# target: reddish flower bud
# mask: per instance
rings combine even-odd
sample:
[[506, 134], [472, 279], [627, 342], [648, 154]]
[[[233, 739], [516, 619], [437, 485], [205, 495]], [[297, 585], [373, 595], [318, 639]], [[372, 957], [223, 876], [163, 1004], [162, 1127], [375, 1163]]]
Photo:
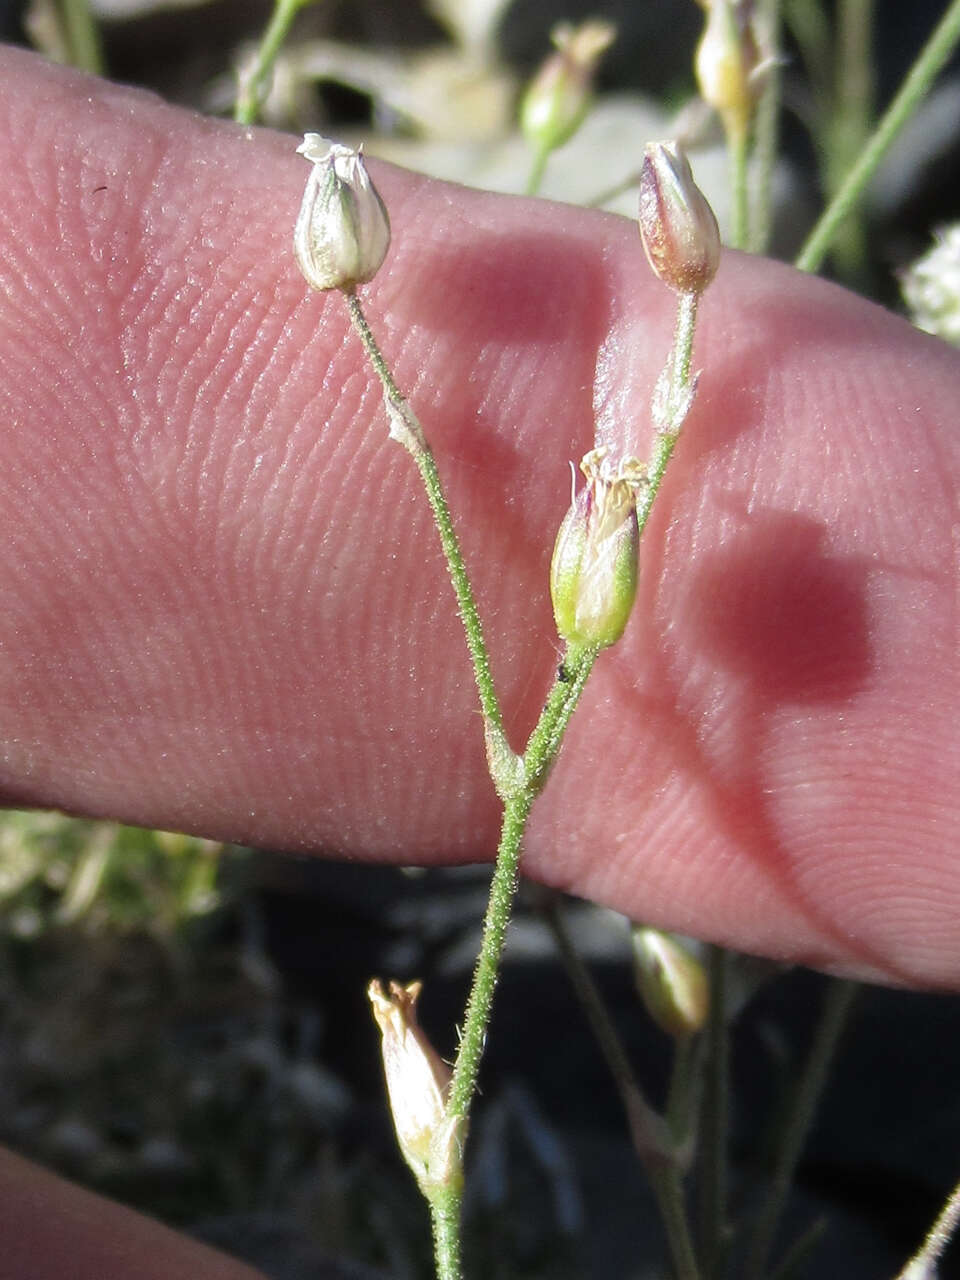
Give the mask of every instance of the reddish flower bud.
[[718, 224], [708, 201], [694, 181], [689, 162], [679, 145], [673, 142], [650, 143], [646, 148], [640, 178], [639, 229], [646, 254], [652, 268], [667, 285], [681, 293], [702, 293], [712, 281], [718, 267], [721, 247]]

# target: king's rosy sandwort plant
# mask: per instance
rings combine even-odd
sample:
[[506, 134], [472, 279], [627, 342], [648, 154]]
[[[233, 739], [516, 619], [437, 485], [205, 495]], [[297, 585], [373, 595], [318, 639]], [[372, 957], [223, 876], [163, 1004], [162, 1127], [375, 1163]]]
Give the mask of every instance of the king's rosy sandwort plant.
[[[432, 1211], [438, 1276], [455, 1280], [462, 1275], [460, 1235], [463, 1163], [468, 1123], [504, 940], [517, 886], [519, 861], [527, 818], [560, 749], [564, 732], [599, 653], [620, 640], [635, 600], [641, 536], [697, 387], [691, 363], [698, 304], [720, 264], [718, 224], [680, 148], [670, 141], [647, 146], [641, 171], [639, 229], [650, 265], [677, 298], [675, 335], [652, 399], [653, 446], [649, 459], [615, 456], [599, 442], [580, 462], [587, 483], [574, 497], [556, 538], [549, 583], [563, 656], [540, 718], [521, 753], [508, 743], [470, 580], [425, 430], [397, 384], [363, 311], [356, 289], [374, 278], [386, 256], [390, 235], [388, 214], [359, 153], [310, 133], [297, 150], [312, 164], [295, 230], [293, 251], [305, 279], [314, 289], [342, 292], [352, 321], [382, 387], [389, 435], [409, 451], [421, 474], [443, 548], [475, 673], [491, 780], [503, 804], [502, 830], [479, 955], [452, 1072], [442, 1063], [417, 1023], [415, 1008], [420, 985], [372, 982], [368, 992], [381, 1033], [385, 1071], [398, 1142]], [[692, 1247], [678, 1216], [669, 1135], [649, 1116], [651, 1166], [676, 1255], [692, 1258]]]

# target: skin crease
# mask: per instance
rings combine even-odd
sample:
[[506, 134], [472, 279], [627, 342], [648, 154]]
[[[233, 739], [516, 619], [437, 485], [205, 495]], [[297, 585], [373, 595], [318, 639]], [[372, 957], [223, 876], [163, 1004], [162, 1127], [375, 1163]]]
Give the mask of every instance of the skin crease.
[[[337, 297], [310, 295], [294, 266], [289, 241], [307, 170], [291, 139], [204, 120], [8, 49], [0, 52], [0, 539], [0, 795], [8, 804], [40, 804], [293, 850], [422, 863], [488, 858], [497, 840], [498, 809], [484, 766], [472, 678], [431, 523], [411, 460], [388, 439], [380, 398]], [[957, 593], [958, 355], [874, 307], [786, 268], [729, 254], [704, 301], [695, 357], [701, 388], [643, 543], [639, 603], [622, 643], [601, 657], [526, 840], [525, 873], [645, 919], [757, 952], [895, 983], [954, 989], [960, 984], [960, 913]], [[394, 243], [382, 273], [362, 292], [369, 317], [430, 435], [474, 577], [511, 738], [522, 746], [558, 661], [545, 583], [552, 541], [570, 495], [567, 467], [601, 437], [622, 447], [646, 448], [649, 394], [670, 340], [672, 297], [650, 274], [630, 223], [575, 209], [472, 193], [371, 163], [394, 224]], [[156, 1228], [7, 1158], [0, 1159], [4, 1248], [23, 1248], [17, 1276], [145, 1276], [144, 1257], [163, 1274], [247, 1275]]]

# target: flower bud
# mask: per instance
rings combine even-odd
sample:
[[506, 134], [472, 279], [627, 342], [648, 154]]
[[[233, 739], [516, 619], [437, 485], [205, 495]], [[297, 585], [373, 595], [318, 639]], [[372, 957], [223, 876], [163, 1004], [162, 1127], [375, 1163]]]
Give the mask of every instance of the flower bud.
[[428, 1198], [433, 1189], [450, 1185], [462, 1178], [462, 1144], [460, 1123], [446, 1115], [446, 1100], [452, 1073], [429, 1043], [416, 1018], [416, 1004], [423, 985], [418, 981], [405, 986], [391, 981], [386, 995], [379, 980], [372, 980], [366, 990], [382, 1037], [382, 1055], [389, 1099], [400, 1150]]
[[756, 74], [762, 62], [753, 30], [753, 0], [701, 0], [707, 10], [707, 21], [695, 58], [695, 70], [702, 98], [719, 114], [728, 135], [739, 140], [747, 138], [762, 78]]
[[294, 252], [301, 271], [311, 287], [321, 291], [336, 288], [347, 291], [373, 278], [385, 258], [390, 242], [390, 226], [386, 209], [367, 172], [361, 152], [327, 140], [314, 133], [307, 133], [297, 151], [314, 164], [303, 197], [294, 232]]
[[633, 607], [637, 586], [639, 532], [636, 514], [637, 491], [644, 481], [644, 469], [636, 459], [621, 460], [616, 466], [608, 462], [606, 448], [598, 448], [585, 456], [580, 467], [587, 479], [587, 486], [575, 496], [558, 532], [551, 565], [550, 586], [558, 635], [569, 644], [605, 648], [615, 643], [622, 635]]
[[635, 979], [640, 996], [654, 1021], [668, 1034], [677, 1038], [685, 1037], [701, 1030], [705, 1023], [709, 1007], [709, 984], [703, 965], [674, 935], [653, 928], [637, 926], [632, 932], [635, 967]]
[[520, 109], [520, 124], [525, 137], [538, 152], [547, 153], [563, 145], [577, 131], [589, 108], [594, 76], [602, 55], [616, 37], [616, 28], [610, 23], [594, 19], [575, 27], [568, 23], [561, 23], [553, 29], [550, 37], [557, 51], [545, 61], [525, 92]]
[[640, 177], [639, 230], [649, 263], [662, 281], [678, 292], [701, 294], [711, 282], [719, 265], [720, 251], [719, 228], [711, 206], [695, 182], [687, 157], [676, 142], [649, 143], [646, 148]]

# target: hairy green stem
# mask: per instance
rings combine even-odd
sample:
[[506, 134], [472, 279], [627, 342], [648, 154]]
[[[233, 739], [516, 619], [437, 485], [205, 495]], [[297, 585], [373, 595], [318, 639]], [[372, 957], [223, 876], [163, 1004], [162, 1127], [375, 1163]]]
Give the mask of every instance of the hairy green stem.
[[925, 1239], [921, 1248], [899, 1274], [895, 1280], [932, 1280], [936, 1273], [934, 1268], [960, 1224], [960, 1183], [953, 1190]]
[[462, 1192], [459, 1187], [451, 1188], [441, 1187], [434, 1190], [428, 1198], [431, 1215], [435, 1253], [436, 1272], [438, 1280], [462, 1280], [461, 1234], [461, 1208]]
[[877, 125], [872, 136], [845, 179], [814, 227], [795, 261], [795, 265], [803, 271], [814, 272], [819, 269], [843, 222], [857, 203], [893, 141], [923, 100], [960, 39], [960, 0], [951, 0], [950, 5], [907, 75], [903, 84]]
[[832, 1060], [858, 988], [855, 982], [832, 980], [827, 987], [823, 1007], [810, 1050], [803, 1068], [779, 1143], [764, 1205], [754, 1230], [745, 1266], [744, 1280], [760, 1280], [765, 1273], [768, 1256], [804, 1142], [813, 1120]]
[[274, 65], [297, 14], [314, 0], [275, 0], [274, 7], [267, 27], [250, 63], [238, 75], [237, 96], [234, 111], [234, 120], [241, 125], [252, 125], [257, 121]]
[[[448, 1096], [446, 1115], [461, 1122], [464, 1132], [477, 1085], [504, 944], [517, 889], [523, 837], [529, 813], [559, 747], [564, 731], [595, 660], [596, 649], [568, 652], [553, 689], [529, 741], [524, 760], [527, 766], [525, 784], [505, 800], [500, 840], [482, 932], [482, 940], [466, 1010]], [[438, 1235], [438, 1221], [434, 1215], [435, 1240], [439, 1280], [460, 1280], [459, 1238], [462, 1186], [444, 1188], [445, 1236]], [[456, 1256], [451, 1242], [456, 1233]]]
[[411, 450], [421, 475], [441, 541], [464, 629], [483, 715], [489, 731], [503, 737], [502, 717], [492, 675], [479, 614], [461, 550], [434, 458], [424, 439], [420, 425], [396, 384], [369, 326], [356, 293], [347, 293], [346, 298], [351, 319], [384, 389], [389, 404], [402, 414], [417, 442]]
[[637, 503], [637, 518], [641, 537], [674, 449], [686, 406], [686, 398], [691, 382], [692, 354], [699, 296], [693, 293], [679, 294], [673, 344], [667, 366], [670, 382], [667, 398], [667, 422], [657, 431], [647, 472], [647, 485], [640, 492]]
[[483, 929], [483, 938], [465, 1016], [449, 1094], [448, 1114], [458, 1118], [467, 1117], [477, 1079], [504, 940], [516, 890], [522, 840], [530, 809], [558, 752], [562, 736], [592, 668], [597, 650], [569, 650], [524, 754], [525, 784], [505, 802], [500, 841]]

